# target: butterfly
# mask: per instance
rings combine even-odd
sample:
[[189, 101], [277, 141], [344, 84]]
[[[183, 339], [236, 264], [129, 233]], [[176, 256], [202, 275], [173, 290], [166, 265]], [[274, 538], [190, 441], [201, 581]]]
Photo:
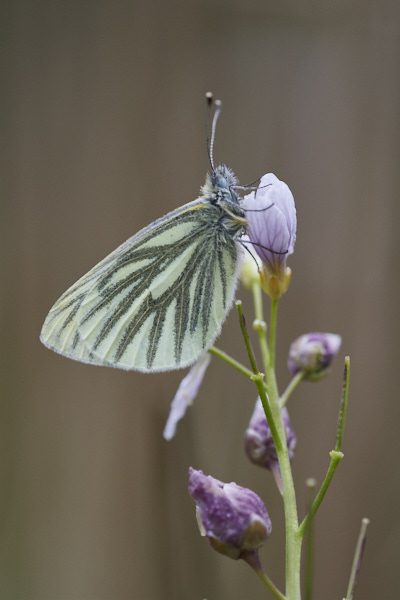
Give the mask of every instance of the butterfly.
[[[223, 164], [214, 167], [213, 148], [216, 122], [222, 105], [216, 100], [212, 129], [211, 145], [206, 141], [211, 167], [199, 198], [176, 209], [152, 223], [130, 238], [83, 276], [58, 299], [45, 319], [40, 338], [45, 346], [69, 358], [86, 363], [147, 372], [163, 371], [187, 366], [195, 362], [214, 342], [233, 302], [243, 250], [239, 240], [247, 231], [247, 223], [238, 192], [238, 182], [233, 172]], [[209, 107], [213, 99], [208, 95]]]

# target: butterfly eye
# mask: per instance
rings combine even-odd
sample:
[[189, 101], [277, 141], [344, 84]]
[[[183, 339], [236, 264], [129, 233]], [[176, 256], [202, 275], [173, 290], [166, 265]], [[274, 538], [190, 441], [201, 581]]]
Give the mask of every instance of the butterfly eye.
[[223, 176], [216, 174], [217, 175], [213, 175], [212, 180], [213, 178], [213, 183], [214, 187], [220, 189], [224, 189], [226, 190], [228, 186], [227, 183], [226, 178], [223, 177]]

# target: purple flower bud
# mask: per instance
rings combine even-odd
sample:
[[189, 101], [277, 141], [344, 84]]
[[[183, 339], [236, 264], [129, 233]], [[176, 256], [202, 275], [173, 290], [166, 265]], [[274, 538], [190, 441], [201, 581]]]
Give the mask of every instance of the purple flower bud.
[[277, 178], [273, 173], [262, 176], [257, 192], [252, 192], [244, 197], [244, 204], [250, 240], [255, 244], [254, 248], [261, 259], [263, 263], [262, 280], [264, 289], [272, 298], [277, 299], [285, 292], [289, 284], [291, 272], [286, 265], [288, 256], [293, 253], [296, 236], [297, 221], [295, 205], [293, 196], [288, 186]]
[[299, 337], [292, 343], [290, 347], [287, 365], [289, 371], [293, 376], [302, 370], [306, 375], [305, 379], [314, 380], [319, 379], [327, 374], [329, 366], [339, 350], [341, 343], [341, 336], [335, 334], [316, 332], [305, 334]]
[[[268, 424], [260, 398], [255, 402], [255, 407], [247, 429], [245, 433], [245, 450], [248, 457], [251, 462], [272, 471], [276, 474], [276, 470], [278, 467], [278, 459], [270, 428]], [[287, 409], [285, 406], [282, 410], [282, 418], [286, 436], [289, 458], [291, 461], [294, 456], [296, 444], [296, 435], [291, 425]]]
[[215, 550], [234, 559], [245, 558], [249, 553], [253, 553], [265, 543], [271, 532], [271, 522], [264, 504], [259, 496], [249, 489], [241, 487], [235, 483], [224, 483], [210, 476], [204, 475], [202, 471], [189, 468], [189, 492], [196, 502], [198, 521], [201, 534], [207, 536], [210, 543]]

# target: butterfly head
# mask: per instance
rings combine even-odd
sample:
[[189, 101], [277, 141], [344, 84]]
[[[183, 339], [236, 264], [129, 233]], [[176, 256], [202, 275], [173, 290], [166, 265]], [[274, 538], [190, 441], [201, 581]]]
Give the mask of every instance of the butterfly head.
[[237, 185], [238, 181], [232, 170], [231, 170], [223, 163], [216, 167], [214, 172], [210, 176], [213, 187], [220, 190], [230, 190], [231, 187]]
[[212, 173], [207, 173], [205, 183], [201, 189], [202, 195], [210, 198], [215, 202], [219, 199], [225, 198], [238, 204], [238, 198], [233, 188], [237, 185], [238, 181], [232, 170], [229, 169], [223, 162], [220, 166], [219, 164]]

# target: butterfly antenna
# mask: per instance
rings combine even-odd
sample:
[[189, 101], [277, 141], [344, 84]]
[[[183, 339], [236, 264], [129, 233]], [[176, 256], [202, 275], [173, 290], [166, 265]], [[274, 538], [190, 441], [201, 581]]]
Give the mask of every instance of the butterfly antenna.
[[206, 95], [207, 108], [206, 113], [206, 144], [209, 161], [213, 171], [214, 173], [214, 166], [213, 168], [212, 158], [210, 150], [209, 128], [210, 112], [213, 101], [213, 96], [212, 92], [207, 92]]
[[217, 121], [221, 111], [222, 105], [220, 100], [215, 100], [215, 109], [211, 127], [211, 140], [208, 135], [209, 129], [209, 124], [210, 110], [212, 105], [213, 99], [213, 95], [211, 92], [207, 92], [206, 95], [207, 105], [206, 128], [207, 132], [206, 136], [207, 140], [207, 150], [210, 163], [213, 173], [215, 173], [215, 170], [213, 154], [215, 135]]

